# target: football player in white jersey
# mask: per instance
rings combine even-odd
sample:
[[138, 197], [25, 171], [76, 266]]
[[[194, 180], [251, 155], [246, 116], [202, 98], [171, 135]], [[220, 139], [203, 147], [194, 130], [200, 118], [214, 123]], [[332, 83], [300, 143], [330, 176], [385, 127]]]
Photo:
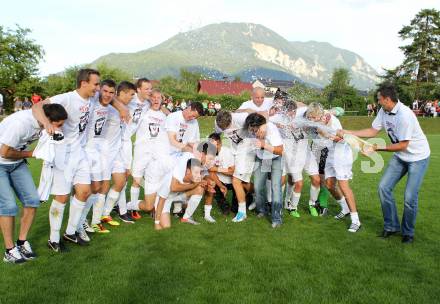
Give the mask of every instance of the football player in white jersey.
[[361, 226], [356, 206], [354, 194], [348, 182], [352, 179], [352, 171], [353, 157], [351, 147], [341, 138], [335, 134], [338, 130], [342, 129], [340, 122], [334, 115], [325, 112], [321, 104], [313, 102], [308, 107], [306, 114], [307, 119], [325, 125], [326, 129], [318, 127], [318, 133], [323, 141], [330, 139], [332, 143], [328, 145], [328, 155], [325, 167], [325, 174], [326, 184], [328, 189], [341, 206], [341, 210], [339, 214], [334, 217], [339, 220], [346, 216], [350, 215], [352, 222], [348, 230], [350, 232], [357, 232]]
[[[86, 242], [90, 241], [85, 229], [86, 217], [93, 205], [93, 211], [91, 223], [93, 229], [97, 232], [108, 232], [101, 224], [101, 218], [105, 202], [106, 193], [103, 192], [102, 185], [104, 177], [104, 173], [107, 169], [107, 165], [106, 158], [102, 156], [108, 155], [109, 146], [104, 136], [104, 128], [108, 114], [108, 108], [114, 97], [116, 88], [116, 84], [113, 80], [108, 79], [101, 81], [100, 92], [92, 102], [90, 121], [87, 128], [87, 141], [85, 149], [90, 166], [91, 174], [91, 189], [92, 193], [88, 198], [86, 206], [82, 212], [82, 216], [77, 229], [79, 236]], [[114, 221], [115, 225], [120, 224]]]
[[[122, 135], [123, 131], [126, 127], [126, 123], [122, 121], [118, 112], [114, 107], [109, 106], [109, 110], [108, 115], [104, 129], [104, 135], [109, 147], [108, 157], [106, 157], [108, 170], [105, 173], [104, 180], [102, 186], [102, 193], [107, 193], [102, 219], [101, 217], [102, 222], [111, 222], [113, 220], [110, 214], [117, 201], [118, 203], [119, 218], [126, 223], [135, 223], [127, 211], [126, 203], [125, 186], [127, 179], [128, 172], [126, 170], [122, 153]], [[117, 91], [115, 99], [123, 105], [128, 105], [135, 94], [136, 88], [133, 83], [127, 81], [123, 81], [117, 85]], [[113, 184], [110, 190], [110, 180], [113, 179]]]
[[150, 108], [142, 114], [136, 126], [133, 130], [136, 135], [136, 140], [134, 146], [134, 151], [131, 174], [136, 185], [140, 185], [143, 177], [145, 182], [144, 187], [145, 198], [141, 201], [131, 201], [127, 206], [129, 210], [137, 211], [141, 210], [149, 212], [153, 210], [156, 197], [156, 193], [164, 177], [172, 170], [173, 160], [170, 155], [170, 148], [168, 136], [165, 128], [166, 116], [161, 110], [162, 98], [161, 92], [153, 88], [150, 99]]
[[255, 150], [252, 141], [248, 138], [247, 133], [244, 129], [244, 123], [249, 113], [232, 113], [228, 111], [221, 111], [217, 114], [216, 121], [215, 131], [219, 133], [224, 133], [225, 136], [231, 140], [231, 149], [234, 155], [234, 162], [235, 166], [232, 180], [232, 184], [236, 193], [238, 202], [238, 211], [232, 222], [240, 222], [246, 219], [246, 193], [250, 193], [252, 189], [252, 185], [250, 182], [255, 162]]

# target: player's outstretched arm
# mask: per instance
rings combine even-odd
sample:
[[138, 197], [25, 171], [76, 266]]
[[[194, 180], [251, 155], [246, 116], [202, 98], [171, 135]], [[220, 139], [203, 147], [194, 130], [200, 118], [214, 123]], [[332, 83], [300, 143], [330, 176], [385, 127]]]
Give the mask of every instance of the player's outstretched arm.
[[379, 132], [380, 131], [374, 128], [366, 128], [368, 129], [356, 130], [338, 130], [336, 135], [342, 138], [344, 134], [349, 134], [354, 135], [359, 137], [370, 138], [377, 136], [377, 135]]
[[35, 119], [42, 124], [45, 129], [47, 133], [51, 135], [54, 134], [55, 129], [54, 127], [44, 113], [43, 106], [45, 104], [46, 104], [50, 103], [50, 99], [47, 99], [43, 101], [33, 105], [32, 108], [32, 113]]
[[200, 184], [198, 183], [183, 184], [173, 177], [172, 180], [170, 188], [171, 192], [185, 192], [189, 190], [191, 190], [195, 188]]
[[4, 144], [2, 144], [0, 148], [0, 157], [5, 158], [3, 159], [18, 160], [32, 157], [32, 155], [33, 151], [20, 151], [16, 150], [11, 147]]

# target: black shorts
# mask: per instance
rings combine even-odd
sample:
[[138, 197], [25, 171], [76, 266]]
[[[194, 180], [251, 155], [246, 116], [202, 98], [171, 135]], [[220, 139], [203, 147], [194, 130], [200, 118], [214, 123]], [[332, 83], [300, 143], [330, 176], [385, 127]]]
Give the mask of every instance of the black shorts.
[[321, 151], [319, 162], [319, 174], [323, 175], [324, 173], [325, 175], [325, 170], [326, 160], [328, 156], [328, 153], [329, 151], [327, 147], [325, 149], [324, 147]]

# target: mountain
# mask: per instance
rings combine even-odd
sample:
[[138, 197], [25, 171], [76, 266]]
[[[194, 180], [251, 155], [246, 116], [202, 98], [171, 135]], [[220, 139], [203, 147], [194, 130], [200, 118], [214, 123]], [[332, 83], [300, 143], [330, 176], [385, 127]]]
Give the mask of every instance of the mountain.
[[352, 77], [352, 83], [356, 88], [364, 90], [375, 86], [377, 72], [358, 55], [352, 52], [337, 48], [326, 42], [290, 42], [273, 31], [261, 25], [246, 23], [223, 23], [208, 25], [198, 29], [178, 34], [158, 45], [149, 49], [133, 53], [112, 53], [101, 57], [94, 61], [92, 65], [103, 63], [121, 69], [138, 76], [144, 76], [154, 79], [159, 79], [165, 76], [177, 76], [182, 67], [193, 71], [199, 71], [213, 78], [219, 79], [225, 76], [239, 76], [242, 80], [249, 81], [256, 78], [268, 78], [282, 80], [298, 80], [318, 86], [324, 86], [328, 83], [334, 68], [339, 67], [347, 68], [350, 72]]

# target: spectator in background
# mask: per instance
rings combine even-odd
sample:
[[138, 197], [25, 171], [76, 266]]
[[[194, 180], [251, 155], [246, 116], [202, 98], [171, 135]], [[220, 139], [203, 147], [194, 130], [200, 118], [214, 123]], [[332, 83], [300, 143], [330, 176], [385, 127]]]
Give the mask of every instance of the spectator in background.
[[216, 102], [215, 103], [214, 107], [215, 111], [215, 115], [216, 114], [221, 110], [221, 105], [218, 101]]
[[22, 104], [23, 111], [24, 110], [26, 110], [31, 109], [32, 105], [33, 105], [31, 101], [26, 97], [25, 98]]
[[180, 107], [182, 111], [186, 109], [187, 108], [187, 104], [185, 100], [183, 99], [180, 103]]
[[171, 112], [173, 112], [174, 108], [174, 105], [172, 100], [170, 100], [172, 99], [168, 100], [167, 105], [167, 109]]
[[373, 116], [373, 108], [372, 104], [367, 104], [367, 115], [368, 117]]
[[19, 97], [15, 97], [14, 100], [14, 112], [16, 112], [22, 110], [23, 103], [22, 102], [20, 98]]
[[208, 102], [209, 101], [205, 100], [202, 102], [203, 109], [203, 113], [204, 117], [206, 115], [208, 115]]
[[214, 103], [213, 101], [209, 101], [208, 104], [208, 115], [213, 116], [217, 113], [216, 112], [214, 108]]
[[36, 104], [41, 101], [42, 101], [42, 97], [36, 93], [33, 93], [31, 97], [31, 100], [32, 104]]
[[0, 115], [4, 114], [3, 113], [3, 107], [4, 101], [3, 96], [0, 92]]
[[412, 104], [412, 110], [418, 110], [419, 109], [419, 105], [418, 100], [414, 100]]

